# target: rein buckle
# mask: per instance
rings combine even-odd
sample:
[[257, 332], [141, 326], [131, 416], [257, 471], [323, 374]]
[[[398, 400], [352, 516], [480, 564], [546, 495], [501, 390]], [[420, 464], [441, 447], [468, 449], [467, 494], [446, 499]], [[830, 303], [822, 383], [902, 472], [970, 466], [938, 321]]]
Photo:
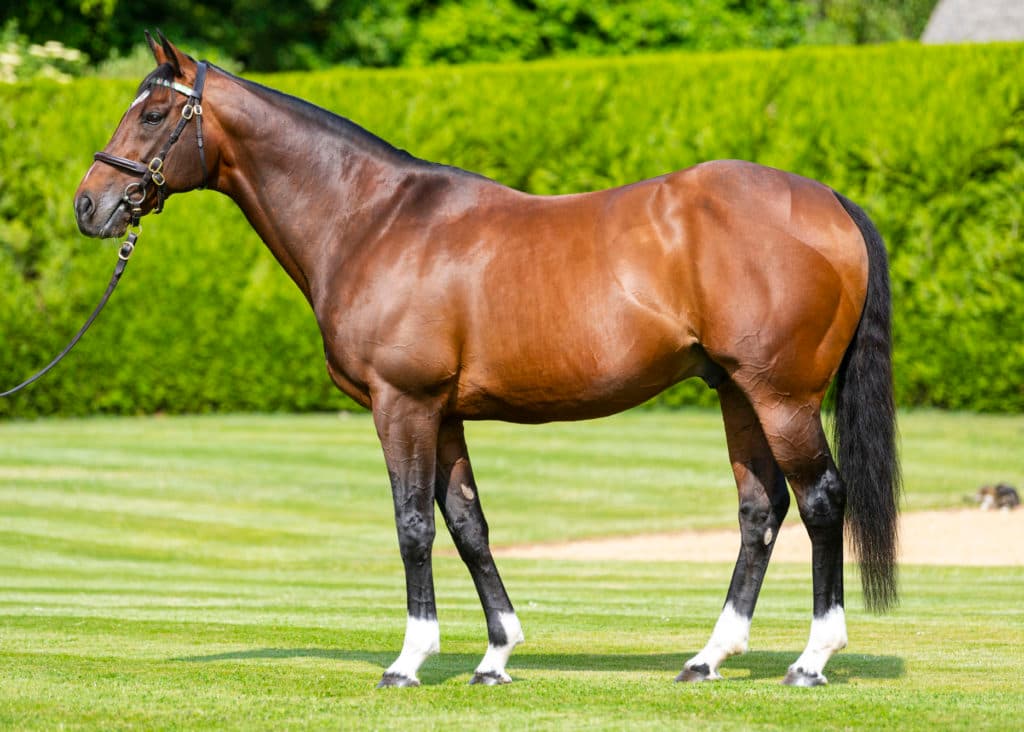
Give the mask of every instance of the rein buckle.
[[123, 261], [127, 261], [131, 256], [134, 251], [139, 232], [132, 231], [122, 245], [118, 253], [118, 258]]

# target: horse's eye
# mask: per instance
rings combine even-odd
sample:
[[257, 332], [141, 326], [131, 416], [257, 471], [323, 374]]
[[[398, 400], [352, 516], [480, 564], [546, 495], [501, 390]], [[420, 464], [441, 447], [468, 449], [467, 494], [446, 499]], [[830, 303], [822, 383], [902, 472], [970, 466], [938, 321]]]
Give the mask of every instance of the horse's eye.
[[156, 111], [147, 111], [143, 117], [143, 121], [145, 124], [154, 125], [159, 124], [163, 120], [165, 116], [162, 112]]

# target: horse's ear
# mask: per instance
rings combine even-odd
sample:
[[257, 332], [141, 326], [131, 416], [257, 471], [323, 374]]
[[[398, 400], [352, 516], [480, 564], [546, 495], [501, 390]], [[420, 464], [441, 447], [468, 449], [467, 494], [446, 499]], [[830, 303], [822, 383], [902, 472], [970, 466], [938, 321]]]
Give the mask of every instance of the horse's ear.
[[144, 32], [147, 43], [154, 57], [158, 63], [161, 63], [161, 59], [159, 53], [159, 47], [156, 42], [151, 35], [147, 29]]
[[[164, 61], [170, 65], [174, 72], [175, 76], [182, 76], [181, 66], [179, 53], [173, 45], [158, 28], [157, 31], [158, 37], [160, 40], [162, 49], [165, 57]], [[161, 59], [157, 58], [158, 62]]]

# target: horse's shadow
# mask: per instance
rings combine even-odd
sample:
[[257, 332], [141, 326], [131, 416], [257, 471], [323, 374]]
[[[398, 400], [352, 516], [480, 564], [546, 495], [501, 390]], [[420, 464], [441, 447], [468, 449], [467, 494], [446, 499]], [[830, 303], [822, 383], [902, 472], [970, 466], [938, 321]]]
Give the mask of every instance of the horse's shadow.
[[[515, 678], [517, 670], [563, 671], [650, 671], [676, 675], [690, 655], [684, 654], [541, 654], [517, 653], [509, 662], [509, 673]], [[264, 648], [207, 655], [178, 657], [171, 660], [179, 662], [198, 663], [268, 659], [309, 658], [363, 662], [384, 669], [394, 660], [394, 652], [386, 652], [317, 648]], [[892, 679], [905, 675], [905, 662], [898, 656], [843, 653], [829, 661], [826, 671], [830, 684], [844, 684], [853, 679]], [[782, 678], [791, 662], [799, 655], [799, 651], [752, 651], [725, 662], [721, 669], [726, 677], [734, 681]], [[423, 683], [440, 683], [462, 675], [468, 676], [479, 661], [479, 655], [460, 653], [443, 653], [427, 661], [420, 673]], [[736, 673], [746, 671], [745, 676]]]

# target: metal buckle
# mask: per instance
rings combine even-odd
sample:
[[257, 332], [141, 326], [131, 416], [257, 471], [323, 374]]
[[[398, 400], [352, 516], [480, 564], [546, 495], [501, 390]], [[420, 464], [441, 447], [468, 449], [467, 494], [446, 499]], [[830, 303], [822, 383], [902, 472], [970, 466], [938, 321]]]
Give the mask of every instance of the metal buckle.
[[141, 226], [135, 225], [125, 241], [123, 242], [118, 254], [119, 260], [127, 261], [134, 251], [136, 241], [141, 231]]
[[190, 104], [186, 104], [182, 109], [181, 116], [186, 120], [190, 120], [196, 114], [196, 110], [195, 105]]
[[163, 161], [160, 157], [155, 157], [149, 162], [148, 169], [151, 174], [151, 178], [157, 186], [163, 186], [165, 183], [165, 177], [162, 173]]
[[[139, 207], [146, 198], [146, 193], [145, 186], [140, 182], [131, 182], [125, 189], [122, 198], [126, 203], [133, 207]], [[133, 198], [133, 193], [138, 195], [138, 198]]]

